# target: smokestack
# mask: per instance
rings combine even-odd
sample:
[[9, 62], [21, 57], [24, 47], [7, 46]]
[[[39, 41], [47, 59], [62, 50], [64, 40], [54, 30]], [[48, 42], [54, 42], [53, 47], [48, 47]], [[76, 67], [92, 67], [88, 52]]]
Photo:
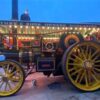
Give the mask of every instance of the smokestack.
[[18, 20], [18, 0], [12, 0], [12, 20]]

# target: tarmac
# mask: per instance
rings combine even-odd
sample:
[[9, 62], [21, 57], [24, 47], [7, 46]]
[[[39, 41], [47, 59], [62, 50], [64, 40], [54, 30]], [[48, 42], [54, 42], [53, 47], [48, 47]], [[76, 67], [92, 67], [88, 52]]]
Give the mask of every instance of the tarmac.
[[30, 75], [26, 78], [26, 79], [24, 84], [21, 90], [16, 94], [12, 96], [8, 97], [0, 97], [0, 100], [100, 100], [100, 90], [93, 92], [84, 92], [80, 91], [73, 87], [70, 83], [65, 81], [63, 77], [63, 76], [56, 77], [52, 76], [48, 77], [45, 76], [41, 73], [35, 73]]

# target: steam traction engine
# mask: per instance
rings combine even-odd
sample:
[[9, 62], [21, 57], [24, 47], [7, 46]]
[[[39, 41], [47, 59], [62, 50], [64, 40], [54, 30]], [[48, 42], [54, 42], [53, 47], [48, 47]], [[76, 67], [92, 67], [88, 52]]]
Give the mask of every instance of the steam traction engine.
[[36, 68], [36, 72], [43, 72], [44, 75], [49, 76], [52, 74], [55, 76], [60, 75], [64, 75], [66, 80], [70, 80], [71, 83], [77, 88], [84, 91], [93, 91], [99, 89], [100, 89], [100, 25], [94, 24], [72, 24], [42, 23], [25, 22], [11, 21], [0, 21], [0, 50], [1, 54], [0, 59], [0, 96], [9, 96], [14, 94], [20, 90], [23, 85], [26, 76], [30, 73], [33, 68]]

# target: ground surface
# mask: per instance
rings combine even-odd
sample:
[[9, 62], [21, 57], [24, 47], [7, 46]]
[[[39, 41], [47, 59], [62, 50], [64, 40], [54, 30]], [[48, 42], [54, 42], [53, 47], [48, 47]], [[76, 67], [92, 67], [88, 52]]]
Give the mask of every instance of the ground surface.
[[[63, 77], [52, 77], [52, 76], [49, 78], [48, 78], [42, 74], [38, 73], [34, 73], [36, 74], [29, 75], [26, 80], [23, 87], [22, 88], [16, 95], [9, 97], [3, 97], [1, 98], [0, 96], [0, 100], [100, 100], [100, 90], [95, 92], [86, 93], [78, 91], [76, 90], [78, 89], [72, 88], [72, 87], [69, 83], [64, 80]], [[33, 85], [34, 81], [35, 78], [37, 81], [37, 86], [35, 86]]]

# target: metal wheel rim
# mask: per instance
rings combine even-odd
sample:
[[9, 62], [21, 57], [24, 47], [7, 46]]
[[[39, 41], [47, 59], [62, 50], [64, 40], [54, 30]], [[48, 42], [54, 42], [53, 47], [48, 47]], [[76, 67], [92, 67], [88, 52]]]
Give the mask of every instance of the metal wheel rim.
[[[81, 43], [75, 46], [70, 50], [67, 56], [66, 65], [66, 69], [68, 76], [70, 80], [73, 84], [73, 85], [82, 90], [87, 91], [91, 91], [96, 90], [100, 88], [100, 44], [96, 44], [95, 42], [84, 42], [82, 43]], [[84, 48], [84, 49], [81, 48], [85, 47]]]
[[69, 46], [68, 42], [70, 39], [74, 39], [75, 41], [75, 43], [80, 41], [80, 39], [77, 35], [73, 34], [69, 34], [69, 35], [65, 37], [64, 41], [65, 47], [69, 47], [70, 45]]
[[12, 61], [3, 61], [5, 62], [0, 62], [0, 66], [1, 70], [0, 75], [0, 96], [9, 96], [17, 92], [21, 87], [23, 83], [24, 79], [24, 74], [22, 70], [18, 64]]

